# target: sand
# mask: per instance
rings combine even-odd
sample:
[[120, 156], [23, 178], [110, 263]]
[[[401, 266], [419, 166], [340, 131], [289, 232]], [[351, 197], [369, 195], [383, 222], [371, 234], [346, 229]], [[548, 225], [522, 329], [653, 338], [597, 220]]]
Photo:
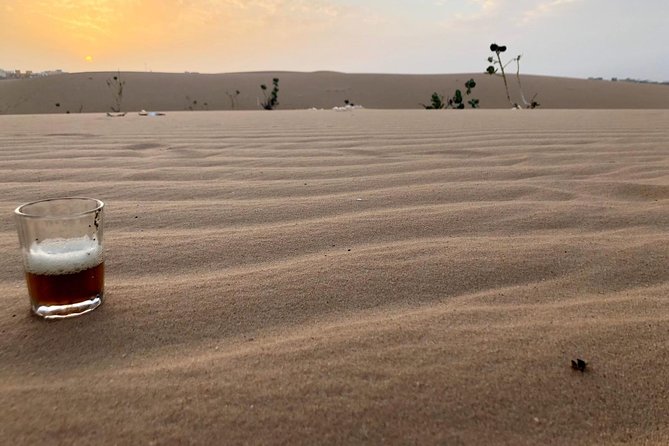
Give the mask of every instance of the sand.
[[[95, 115], [0, 116], [0, 423], [0, 438], [13, 444], [576, 444], [667, 444], [669, 440], [669, 236], [669, 111], [383, 111], [363, 110], [351, 112], [181, 112], [154, 119], [131, 115], [118, 119]], [[107, 202], [105, 234], [107, 274], [105, 303], [90, 315], [66, 321], [46, 322], [30, 316], [11, 211], [21, 202], [61, 195], [93, 196]], [[571, 359], [589, 361], [585, 374], [569, 368]]]
[[[472, 77], [477, 83], [470, 97], [465, 95], [465, 99], [478, 98], [482, 109], [510, 109], [502, 78], [479, 73], [433, 75], [353, 74], [330, 72], [301, 73], [297, 72], [272, 72], [208, 74], [149, 73], [123, 72], [120, 78], [125, 81], [121, 109], [125, 111], [156, 110], [168, 111], [209, 110], [257, 110], [264, 97], [259, 85], [266, 84], [271, 90], [272, 77], [280, 78], [279, 108], [285, 110], [317, 108], [331, 109], [336, 106], [343, 106], [345, 99], [372, 109], [422, 109], [421, 103], [429, 104], [432, 93], [436, 92], [447, 99], [453, 96], [456, 89], [464, 89], [464, 83]], [[67, 74], [33, 79], [0, 81], [0, 114], [68, 113], [108, 112], [115, 103], [112, 89], [105, 82], [118, 74], [96, 72]], [[669, 109], [669, 85], [643, 84], [619, 81], [591, 80], [545, 76], [521, 75], [521, 81], [528, 102], [536, 93], [542, 109]], [[514, 74], [509, 77], [511, 99], [522, 104]], [[228, 94], [234, 95], [237, 90], [241, 93], [233, 101]]]

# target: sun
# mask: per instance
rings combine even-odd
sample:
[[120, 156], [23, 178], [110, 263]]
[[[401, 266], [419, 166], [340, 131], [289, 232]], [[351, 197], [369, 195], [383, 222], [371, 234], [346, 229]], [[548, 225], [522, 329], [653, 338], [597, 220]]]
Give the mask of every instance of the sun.
[[90, 55], [86, 55], [84, 58], [85, 61], [87, 62], [91, 62], [93, 61], [93, 57]]

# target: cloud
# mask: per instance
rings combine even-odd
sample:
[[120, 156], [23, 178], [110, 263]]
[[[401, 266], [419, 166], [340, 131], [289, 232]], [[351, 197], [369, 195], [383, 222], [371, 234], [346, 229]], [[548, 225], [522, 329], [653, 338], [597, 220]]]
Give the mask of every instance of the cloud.
[[523, 25], [537, 19], [542, 16], [548, 15], [563, 5], [574, 3], [581, 0], [553, 0], [547, 2], [541, 3], [535, 7], [531, 9], [525, 11], [522, 15], [520, 21]]
[[444, 23], [451, 26], [478, 24], [483, 25], [488, 24], [492, 25], [502, 23], [507, 23], [517, 25], [524, 25], [543, 16], [551, 15], [562, 7], [583, 0], [468, 0], [464, 5], [470, 5], [466, 8], [461, 2], [456, 3], [452, 0], [432, 0], [434, 6], [448, 12], [448, 17]]
[[192, 0], [179, 2], [182, 10], [190, 10], [195, 9], [208, 11], [216, 13], [224, 12], [251, 13], [266, 16], [288, 16], [295, 13], [309, 15], [316, 15], [335, 16], [339, 15], [346, 9], [336, 2], [323, 0]]
[[469, 0], [477, 4], [479, 4], [482, 11], [490, 11], [494, 9], [499, 4], [499, 0]]
[[182, 27], [204, 27], [200, 30], [205, 33], [210, 32], [217, 34], [221, 26], [238, 35], [245, 34], [249, 37], [258, 33], [265, 34], [274, 30], [286, 34], [294, 34], [301, 29], [314, 31], [323, 26], [334, 25], [336, 20], [345, 17], [352, 8], [345, 7], [335, 1], [321, 0], [164, 0], [179, 4], [175, 7], [179, 12], [179, 19], [182, 23]]

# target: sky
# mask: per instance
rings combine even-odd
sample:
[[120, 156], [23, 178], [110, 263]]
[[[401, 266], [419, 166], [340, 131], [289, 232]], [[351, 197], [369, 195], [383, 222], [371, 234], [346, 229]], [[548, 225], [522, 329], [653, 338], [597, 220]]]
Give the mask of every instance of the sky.
[[123, 71], [192, 72], [210, 73], [272, 70], [311, 71], [326, 70], [362, 73], [448, 73], [481, 72], [488, 66], [489, 46], [492, 42], [507, 45], [509, 58], [522, 53], [521, 68], [523, 73], [575, 77], [631, 78], [669, 81], [669, 53], [667, 41], [669, 22], [669, 0], [132, 0], [0, 0], [0, 68], [40, 71], [58, 68], [70, 72], [119, 70]]

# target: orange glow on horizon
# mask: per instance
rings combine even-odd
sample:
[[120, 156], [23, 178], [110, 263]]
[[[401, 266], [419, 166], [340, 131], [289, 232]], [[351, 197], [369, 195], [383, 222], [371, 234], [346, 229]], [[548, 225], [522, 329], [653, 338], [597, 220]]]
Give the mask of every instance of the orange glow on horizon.
[[[238, 64], [252, 53], [261, 64], [265, 59], [262, 54], [272, 53], [274, 48], [296, 47], [308, 32], [325, 32], [323, 24], [332, 18], [329, 14], [304, 11], [304, 4], [300, 7], [273, 0], [246, 3], [238, 0], [203, 1], [163, 0], [64, 0], [57, 2], [46, 0], [9, 0], [11, 6], [0, 7], [0, 42], [19, 42], [25, 51], [20, 52], [17, 43], [0, 49], [20, 61], [28, 51], [32, 60], [43, 61], [47, 59], [63, 61], [67, 64], [64, 68], [85, 70], [92, 61], [91, 53], [110, 66], [100, 68], [109, 69], [152, 66], [157, 61], [168, 66], [183, 64], [185, 71], [193, 64], [225, 66], [227, 61]], [[82, 57], [81, 47], [87, 48]]]
[[147, 47], [169, 40], [171, 30], [164, 24], [179, 22], [173, 11], [161, 2], [152, 0], [140, 2], [121, 0], [110, 1], [104, 0], [74, 0], [62, 2], [51, 2], [39, 0], [28, 0], [17, 4], [11, 12], [15, 32], [25, 36], [33, 45], [50, 47], [72, 55], [79, 53], [81, 47], [86, 46], [98, 54], [122, 54], [132, 47]]
[[[634, 9], [628, 1], [612, 0], [605, 10], [596, 2], [584, 0], [423, 0], [413, 2], [367, 0], [0, 0], [0, 69], [41, 71], [59, 69], [67, 72], [86, 71], [153, 71], [174, 72], [195, 71], [205, 73], [278, 70], [309, 71], [326, 70], [350, 72], [421, 73], [476, 72], [481, 71], [481, 55], [495, 39], [503, 39], [513, 50], [523, 54], [523, 71], [527, 73], [581, 77], [627, 77], [665, 81], [669, 70], [669, 58], [663, 57], [666, 0], [647, 0], [647, 7]], [[561, 52], [549, 54], [545, 49], [546, 40], [560, 41]], [[620, 21], [625, 32], [613, 33], [608, 24]]]

